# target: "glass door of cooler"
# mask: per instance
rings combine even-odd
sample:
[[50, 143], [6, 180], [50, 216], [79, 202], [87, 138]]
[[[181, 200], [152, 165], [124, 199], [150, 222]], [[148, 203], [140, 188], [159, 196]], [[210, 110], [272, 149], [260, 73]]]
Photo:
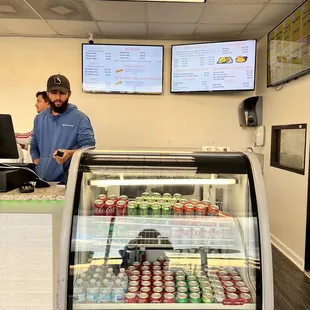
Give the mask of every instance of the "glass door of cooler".
[[[147, 163], [143, 163], [143, 169], [138, 167], [104, 167], [96, 165], [83, 166], [79, 171], [73, 215], [69, 261], [69, 273], [67, 287], [67, 309], [199, 309], [262, 309], [262, 280], [256, 195], [247, 173], [220, 174], [200, 173], [199, 170], [176, 168], [145, 168]], [[219, 190], [221, 194], [221, 201], [217, 201], [216, 194]]]

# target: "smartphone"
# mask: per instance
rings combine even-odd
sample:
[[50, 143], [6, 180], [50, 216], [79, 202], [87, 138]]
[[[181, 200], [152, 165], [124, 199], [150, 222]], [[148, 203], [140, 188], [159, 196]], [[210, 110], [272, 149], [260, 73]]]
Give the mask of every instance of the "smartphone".
[[61, 157], [64, 155], [64, 152], [59, 150], [57, 150], [56, 156]]

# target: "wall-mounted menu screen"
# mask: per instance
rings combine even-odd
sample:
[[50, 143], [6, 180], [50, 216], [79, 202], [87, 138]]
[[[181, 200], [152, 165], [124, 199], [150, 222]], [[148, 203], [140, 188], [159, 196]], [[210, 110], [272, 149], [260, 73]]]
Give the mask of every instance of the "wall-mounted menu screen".
[[237, 41], [175, 45], [172, 46], [171, 81], [171, 93], [200, 92], [238, 91], [249, 91], [255, 89], [256, 40], [245, 40], [243, 41]]
[[83, 78], [82, 83], [82, 88], [84, 92], [123, 93], [134, 93], [157, 94], [161, 94], [163, 90], [163, 46], [155, 45], [119, 45], [97, 44], [82, 44], [82, 74]]
[[310, 6], [310, 0], [307, 0], [294, 11], [283, 21], [275, 27], [272, 31], [268, 33], [268, 59], [267, 86], [276, 86], [297, 78], [305, 74], [309, 73], [310, 69]]

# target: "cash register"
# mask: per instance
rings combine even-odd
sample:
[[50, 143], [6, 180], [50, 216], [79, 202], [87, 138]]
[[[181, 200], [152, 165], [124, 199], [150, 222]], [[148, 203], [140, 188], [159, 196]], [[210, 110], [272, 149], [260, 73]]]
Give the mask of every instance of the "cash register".
[[17, 147], [11, 115], [5, 114], [0, 114], [0, 192], [6, 192], [18, 188], [22, 189], [23, 188], [29, 189], [31, 182], [36, 182], [36, 187], [46, 187], [51, 186], [39, 177], [34, 171], [35, 165], [31, 163], [30, 164], [16, 163], [9, 163], [5, 160], [10, 159], [18, 159], [19, 155]]

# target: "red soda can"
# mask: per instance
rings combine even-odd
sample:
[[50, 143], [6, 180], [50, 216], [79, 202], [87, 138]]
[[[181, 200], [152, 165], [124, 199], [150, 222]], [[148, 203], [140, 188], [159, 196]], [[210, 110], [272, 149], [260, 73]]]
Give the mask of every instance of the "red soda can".
[[195, 215], [200, 216], [205, 216], [207, 212], [207, 206], [202, 204], [197, 204], [195, 207]]
[[252, 302], [251, 295], [247, 293], [241, 293], [239, 297], [244, 303], [250, 303]]
[[232, 281], [236, 282], [241, 281], [242, 281], [242, 278], [239, 276], [232, 276]]
[[156, 275], [162, 275], [162, 272], [161, 267], [157, 266], [156, 265], [153, 269], [153, 274]]
[[151, 288], [147, 286], [143, 286], [140, 288], [140, 292], [143, 293], [145, 293], [149, 295], [151, 295]]
[[168, 270], [169, 271], [164, 271], [164, 276], [172, 276], [173, 278], [174, 274], [172, 271]]
[[140, 285], [138, 281], [130, 281], [129, 283], [129, 287], [137, 287], [139, 290], [140, 286]]
[[98, 199], [94, 201], [94, 206], [93, 204], [94, 211], [94, 215], [97, 216], [104, 216], [105, 214], [104, 202], [102, 200]]
[[153, 263], [153, 270], [154, 268], [155, 267], [160, 267], [161, 269], [161, 263], [158, 261], [157, 261]]
[[173, 208], [174, 216], [179, 216], [183, 215], [183, 204], [179, 203], [177, 203], [173, 205]]
[[226, 295], [228, 299], [233, 300], [237, 300], [239, 297], [237, 294], [233, 293], [229, 293]]
[[185, 203], [184, 210], [184, 215], [189, 216], [193, 216], [194, 214], [194, 205], [191, 203], [187, 203], [186, 205]]
[[137, 298], [135, 293], [129, 293], [131, 292], [127, 293], [126, 292], [124, 302], [127, 303], [136, 303]]
[[128, 196], [124, 195], [121, 195], [119, 198], [119, 200], [126, 201], [128, 201]]
[[163, 303], [175, 303], [175, 295], [171, 293], [166, 293], [165, 295], [164, 293]]
[[103, 194], [99, 194], [97, 197], [97, 199], [99, 199], [105, 202], [107, 199], [107, 195]]
[[138, 294], [138, 303], [149, 303], [149, 295], [146, 293], [142, 293]]
[[231, 281], [231, 277], [229, 276], [225, 276], [227, 275], [223, 276], [220, 276], [221, 281]]
[[133, 270], [135, 270], [137, 269], [133, 266], [129, 266], [127, 269], [127, 274], [130, 275], [131, 275]]
[[129, 294], [130, 293], [134, 293], [135, 295], [136, 296], [139, 292], [139, 287], [137, 286], [129, 286], [128, 289]]
[[149, 281], [142, 281], [141, 284], [142, 287], [151, 287], [151, 282]]
[[235, 282], [235, 288], [236, 286], [239, 290], [240, 287], [245, 287], [246, 286], [244, 282], [242, 281], [239, 281]]
[[131, 275], [129, 278], [130, 281], [136, 281], [140, 282], [140, 277], [136, 275]]
[[158, 287], [153, 287], [153, 293], [158, 293], [162, 294], [164, 290], [163, 287], [157, 286]]
[[161, 281], [155, 281], [154, 283], [153, 281], [153, 286], [156, 287], [163, 287], [163, 282]]
[[151, 281], [151, 276], [147, 276], [143, 275], [141, 278], [142, 281]]
[[154, 282], [158, 281], [162, 281], [163, 280], [162, 276], [153, 276], [153, 278], [152, 278]]
[[239, 292], [242, 293], [246, 293], [250, 294], [250, 291], [248, 287], [238, 287]]
[[151, 263], [149, 261], [145, 261], [141, 264], [144, 266], [151, 266]]
[[163, 266], [163, 271], [167, 271], [171, 268], [169, 266]]
[[157, 261], [160, 262], [161, 265], [163, 265], [166, 260], [167, 259], [163, 256], [161, 256], [157, 258]]
[[164, 278], [164, 282], [171, 281], [175, 280], [174, 279], [173, 276], [165, 276]]
[[138, 270], [133, 270], [131, 273], [132, 276], [136, 276], [140, 277], [141, 275], [140, 271]]
[[165, 292], [168, 293], [175, 293], [176, 291], [175, 287], [173, 286], [167, 286], [169, 287], [165, 287]]
[[166, 260], [163, 264], [163, 266], [169, 266], [169, 262], [167, 261]]
[[110, 199], [106, 201], [104, 205], [105, 211], [105, 215], [108, 216], [115, 216], [116, 212], [116, 204], [114, 200], [110, 200]]
[[116, 207], [116, 215], [119, 216], [124, 216], [126, 215], [127, 203], [127, 202], [123, 200], [119, 200], [118, 202], [117, 200]]
[[136, 269], [140, 269], [141, 265], [140, 262], [135, 262], [132, 264]]
[[114, 201], [118, 200], [118, 197], [116, 195], [112, 194], [108, 196], [108, 200], [114, 200]]
[[223, 270], [219, 270], [221, 271], [218, 271], [218, 275], [221, 277], [222, 276], [228, 276], [228, 272]]
[[149, 276], [151, 275], [151, 271], [149, 270], [146, 270], [142, 271], [142, 276], [146, 275]]
[[239, 272], [235, 270], [231, 270], [230, 272], [229, 270], [229, 274], [232, 276], [239, 276]]
[[175, 283], [172, 281], [169, 281], [165, 282], [165, 287], [175, 287]]
[[237, 293], [237, 289], [234, 287], [226, 287], [225, 289], [227, 293]]
[[158, 293], [153, 293], [150, 298], [150, 302], [153, 303], [161, 303], [162, 297], [162, 295]]
[[224, 288], [231, 287], [235, 286], [233, 285], [235, 284], [231, 281], [223, 281], [222, 284]]
[[148, 270], [150, 270], [150, 266], [142, 266], [141, 269], [141, 271]]

